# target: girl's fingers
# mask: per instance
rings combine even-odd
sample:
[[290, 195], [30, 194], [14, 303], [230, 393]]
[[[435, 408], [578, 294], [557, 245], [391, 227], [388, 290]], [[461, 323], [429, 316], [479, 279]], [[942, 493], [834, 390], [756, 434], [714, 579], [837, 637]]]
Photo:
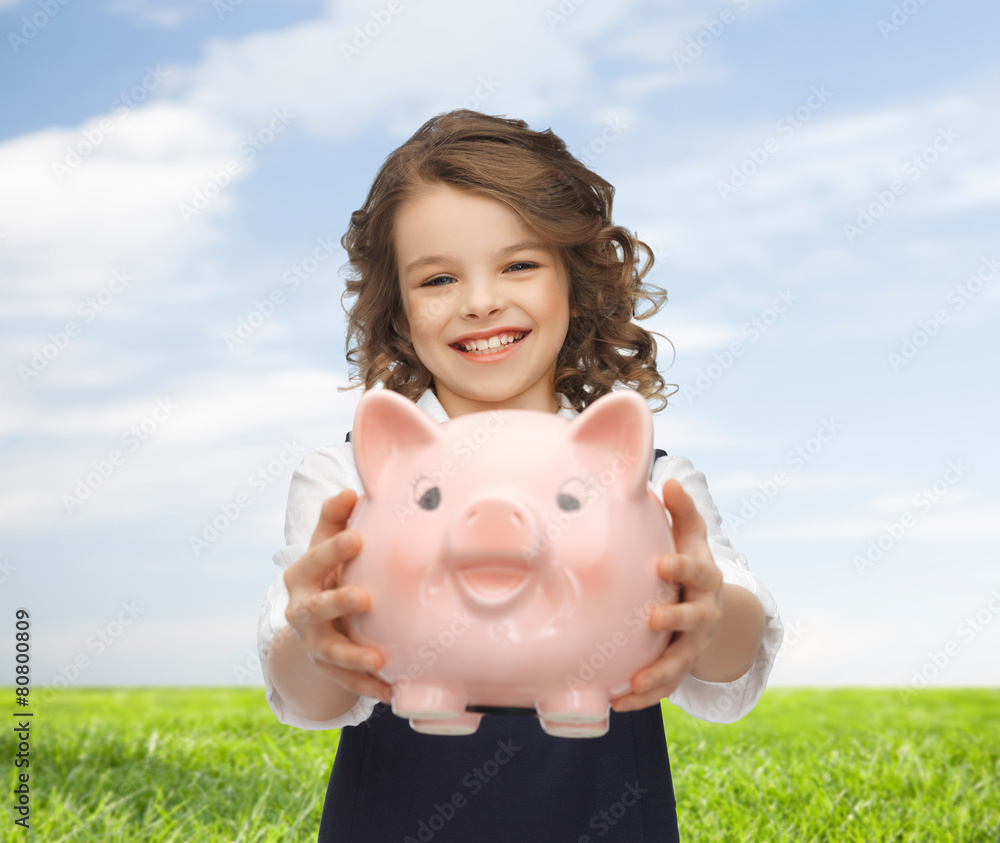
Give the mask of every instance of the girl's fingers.
[[653, 611], [650, 617], [650, 627], [656, 631], [688, 631], [716, 627], [721, 617], [721, 610], [715, 601], [696, 600], [672, 605], [662, 604]]
[[659, 575], [662, 579], [684, 585], [687, 592], [695, 591], [706, 592], [718, 591], [722, 584], [722, 574], [716, 564], [699, 556], [694, 556], [681, 553], [669, 553], [662, 556], [659, 561], [658, 570]]
[[366, 589], [357, 587], [336, 587], [344, 564], [358, 554], [362, 539], [356, 531], [347, 529], [347, 522], [359, 497], [353, 490], [347, 489], [325, 500], [308, 550], [286, 569], [283, 576], [289, 595], [289, 603], [285, 613], [290, 629], [297, 635], [303, 648], [315, 665], [344, 687], [356, 693], [391, 702], [391, 686], [372, 674], [384, 665], [384, 658], [378, 650], [357, 645], [344, 633], [340, 619], [369, 609], [370, 595]]
[[297, 588], [332, 588], [343, 564], [356, 556], [361, 547], [361, 536], [354, 530], [344, 529], [320, 543], [313, 546], [286, 569], [284, 575], [286, 586], [290, 594]]
[[327, 630], [323, 634], [323, 639], [310, 646], [306, 641], [302, 644], [310, 655], [314, 664], [345, 687], [357, 693], [381, 699], [387, 703], [391, 701], [391, 686], [372, 674], [384, 665], [384, 657], [376, 650], [356, 645], [340, 633]]
[[321, 661], [339, 668], [355, 671], [376, 671], [385, 663], [379, 652], [371, 648], [362, 647], [352, 642], [344, 636], [338, 633], [334, 633], [316, 647], [314, 661]]
[[698, 511], [693, 501], [676, 479], [670, 479], [663, 485], [662, 496], [664, 505], [671, 515], [673, 536], [678, 552], [691, 552], [698, 544], [707, 542], [707, 528], [704, 520]]
[[667, 649], [662, 657], [649, 667], [639, 672], [633, 679], [633, 691], [644, 692], [665, 683], [679, 684], [696, 660], [700, 651], [699, 645], [696, 639], [684, 636], [678, 639]]
[[358, 587], [345, 587], [311, 593], [302, 598], [292, 595], [286, 613], [286, 619], [299, 638], [302, 645], [315, 663], [325, 662], [347, 669], [365, 671], [379, 670], [385, 662], [378, 650], [357, 645], [347, 635], [339, 622], [346, 616], [367, 610], [370, 603], [370, 596], [366, 589]]
[[334, 621], [347, 615], [366, 611], [370, 604], [370, 597], [366, 589], [358, 587], [344, 587], [306, 593], [302, 597], [298, 596], [299, 592], [290, 597], [289, 605], [286, 611], [286, 618], [290, 624], [297, 627]]
[[344, 489], [337, 495], [325, 499], [322, 505], [319, 519], [310, 541], [310, 548], [325, 541], [345, 528], [348, 519], [358, 498], [357, 493], [351, 489]]
[[632, 693], [614, 701], [613, 706], [616, 711], [638, 710], [655, 704], [673, 692], [687, 674], [697, 657], [699, 650], [696, 642], [686, 641], [682, 638], [670, 646], [662, 657], [651, 666], [637, 673], [632, 679]]
[[322, 671], [330, 676], [340, 684], [357, 694], [379, 699], [388, 704], [391, 703], [391, 686], [370, 674], [343, 669], [329, 663], [317, 661], [317, 665]]

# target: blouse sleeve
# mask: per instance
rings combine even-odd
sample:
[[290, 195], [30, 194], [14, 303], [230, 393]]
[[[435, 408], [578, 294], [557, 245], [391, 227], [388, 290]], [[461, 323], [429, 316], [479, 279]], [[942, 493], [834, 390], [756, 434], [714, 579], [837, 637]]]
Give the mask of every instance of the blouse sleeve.
[[336, 729], [364, 722], [370, 715], [377, 700], [362, 695], [352, 708], [340, 716], [326, 721], [309, 720], [293, 712], [274, 687], [268, 674], [267, 657], [275, 636], [294, 634], [285, 616], [289, 598], [284, 579], [284, 570], [306, 551], [318, 520], [323, 501], [346, 488], [353, 488], [360, 496], [362, 487], [352, 460], [351, 446], [347, 443], [318, 450], [304, 458], [292, 475], [285, 521], [285, 546], [273, 555], [273, 561], [281, 570], [266, 590], [259, 618], [257, 642], [267, 701], [279, 722], [302, 729], [315, 730]]
[[757, 576], [751, 572], [745, 556], [734, 549], [721, 528], [721, 518], [709, 492], [704, 474], [696, 470], [690, 461], [682, 457], [666, 456], [656, 460], [650, 483], [662, 502], [662, 487], [670, 477], [678, 480], [705, 520], [709, 547], [726, 583], [740, 585], [755, 595], [761, 603], [766, 619], [766, 627], [761, 644], [753, 664], [743, 676], [731, 682], [707, 682], [688, 675], [667, 699], [690, 715], [709, 722], [730, 723], [739, 720], [752, 710], [762, 695], [782, 641], [783, 628], [773, 596]]

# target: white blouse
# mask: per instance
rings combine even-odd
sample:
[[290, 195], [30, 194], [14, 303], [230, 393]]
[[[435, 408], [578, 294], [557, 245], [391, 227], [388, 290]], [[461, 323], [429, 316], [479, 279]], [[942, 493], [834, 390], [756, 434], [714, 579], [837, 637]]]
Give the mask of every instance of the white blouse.
[[[707, 682], [688, 675], [667, 699], [692, 716], [708, 722], [729, 723], [740, 719], [753, 709], [764, 690], [783, 637], [783, 628], [773, 596], [750, 569], [745, 556], [734, 549], [721, 529], [721, 518], [709, 492], [704, 475], [683, 457], [668, 455], [655, 461], [649, 486], [662, 502], [662, 487], [670, 477], [678, 480], [706, 522], [709, 548], [726, 582], [739, 585], [751, 591], [760, 601], [768, 622], [757, 657], [746, 674], [730, 683]], [[352, 444], [346, 442], [328, 445], [307, 455], [293, 473], [285, 520], [285, 547], [275, 553], [272, 560], [281, 570], [265, 593], [258, 626], [258, 650], [269, 705], [280, 723], [311, 730], [334, 729], [365, 722], [378, 700], [364, 695], [345, 714], [327, 721], [312, 721], [295, 714], [272, 686], [267, 667], [268, 651], [276, 635], [288, 626], [285, 615], [289, 598], [282, 572], [307, 550], [324, 500], [349, 487], [360, 495], [364, 492], [354, 464]], [[440, 423], [450, 419], [430, 387], [426, 389], [416, 404]], [[559, 394], [562, 407], [557, 414], [571, 419], [580, 414]]]

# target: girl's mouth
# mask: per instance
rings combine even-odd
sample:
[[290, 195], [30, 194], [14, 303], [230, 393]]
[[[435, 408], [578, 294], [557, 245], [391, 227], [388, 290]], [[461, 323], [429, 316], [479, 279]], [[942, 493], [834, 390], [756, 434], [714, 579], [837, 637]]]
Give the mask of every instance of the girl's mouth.
[[515, 339], [511, 342], [494, 347], [487, 348], [482, 350], [477, 349], [472, 351], [467, 351], [465, 347], [462, 343], [457, 343], [451, 344], [451, 347], [468, 359], [472, 360], [487, 361], [504, 358], [512, 353], [512, 351], [523, 339], [527, 337], [530, 331], [525, 331], [519, 335], [515, 335]]

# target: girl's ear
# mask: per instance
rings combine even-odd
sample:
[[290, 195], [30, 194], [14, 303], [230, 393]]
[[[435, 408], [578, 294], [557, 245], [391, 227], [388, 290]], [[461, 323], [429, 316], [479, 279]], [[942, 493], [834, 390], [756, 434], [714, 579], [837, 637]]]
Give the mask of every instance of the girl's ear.
[[410, 328], [405, 312], [401, 307], [395, 320], [393, 320], [398, 332], [404, 339], [409, 340]]

